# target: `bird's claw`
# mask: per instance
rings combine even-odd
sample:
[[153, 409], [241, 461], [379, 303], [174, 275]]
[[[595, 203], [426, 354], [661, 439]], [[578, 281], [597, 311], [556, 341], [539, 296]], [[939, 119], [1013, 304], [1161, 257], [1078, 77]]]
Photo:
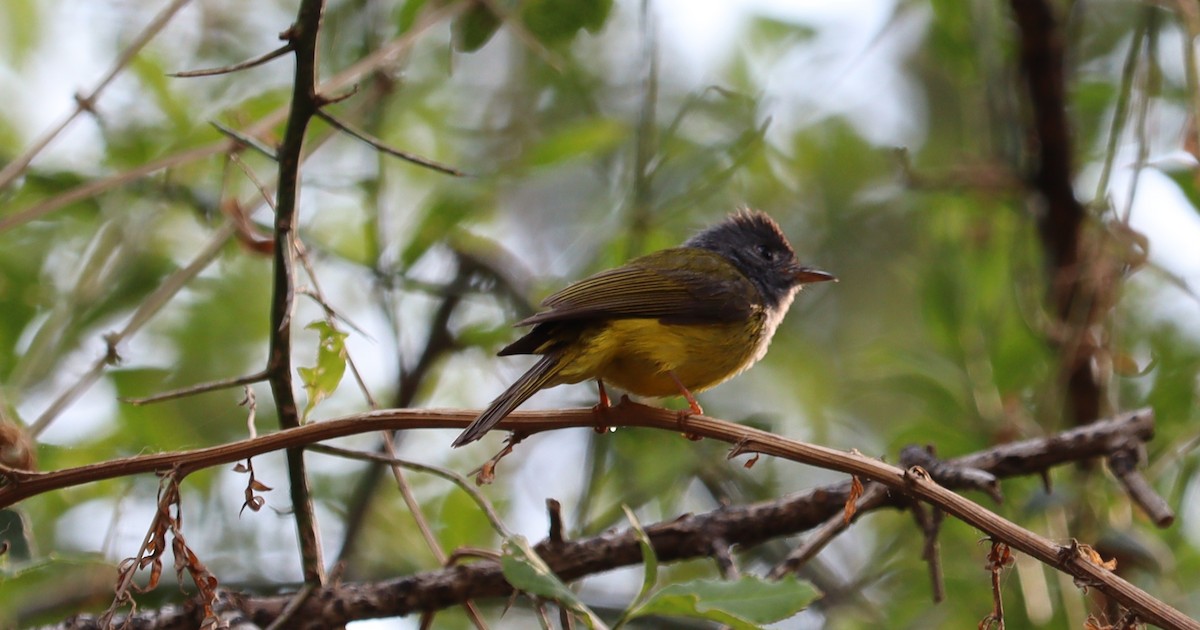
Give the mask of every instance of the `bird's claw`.
[[[684, 410], [677, 412], [677, 421], [679, 430], [685, 438], [691, 441], [698, 441], [704, 438], [703, 436], [690, 432], [687, 427], [687, 420], [693, 415], [703, 415], [702, 410], [698, 411], [694, 408], [688, 410]], [[698, 405], [693, 406], [698, 408]]]

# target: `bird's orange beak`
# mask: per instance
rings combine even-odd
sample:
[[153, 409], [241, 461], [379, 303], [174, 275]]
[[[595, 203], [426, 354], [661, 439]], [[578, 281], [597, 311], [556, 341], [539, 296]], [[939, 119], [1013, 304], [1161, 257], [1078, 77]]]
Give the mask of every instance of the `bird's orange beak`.
[[794, 277], [797, 282], [801, 284], [806, 284], [830, 281], [838, 281], [837, 277], [827, 272], [813, 268], [802, 267], [796, 271]]

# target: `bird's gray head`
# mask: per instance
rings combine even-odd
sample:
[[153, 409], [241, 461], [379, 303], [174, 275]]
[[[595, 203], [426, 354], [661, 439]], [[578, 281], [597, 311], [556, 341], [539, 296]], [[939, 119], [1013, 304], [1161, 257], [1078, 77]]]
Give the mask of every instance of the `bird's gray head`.
[[834, 280], [834, 276], [822, 271], [802, 266], [798, 261], [794, 251], [774, 219], [761, 212], [743, 208], [723, 221], [700, 232], [685, 242], [683, 246], [705, 249], [719, 254], [729, 260], [748, 278], [755, 284], [770, 309], [788, 305], [795, 293], [803, 284]]

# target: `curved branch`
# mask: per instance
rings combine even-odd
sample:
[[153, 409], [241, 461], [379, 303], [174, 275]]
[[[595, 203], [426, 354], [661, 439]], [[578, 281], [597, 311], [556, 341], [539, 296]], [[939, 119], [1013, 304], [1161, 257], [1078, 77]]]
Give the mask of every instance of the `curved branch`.
[[[46, 492], [132, 475], [165, 472], [178, 466], [187, 473], [281, 450], [309, 445], [340, 437], [385, 430], [444, 429], [462, 430], [479, 414], [477, 409], [389, 409], [345, 416], [207, 448], [126, 457], [93, 464], [47, 472], [30, 472], [0, 466], [0, 510]], [[1154, 418], [1151, 410], [1143, 409], [1043, 438], [1010, 443], [951, 460], [953, 464], [985, 470], [1001, 478], [1038, 473], [1058, 465], [1108, 455], [1113, 448], [1128, 445], [1128, 440], [1147, 441], [1153, 436]], [[527, 435], [552, 430], [595, 426], [598, 420], [591, 408], [513, 412], [497, 425], [497, 430], [516, 431]], [[678, 431], [678, 413], [623, 401], [602, 418], [606, 427], [647, 427]], [[705, 416], [688, 417], [689, 433], [737, 444], [756, 436], [771, 436], [786, 443], [801, 444], [753, 428]], [[838, 460], [851, 457], [842, 451], [812, 446], [827, 454], [826, 459]], [[836, 470], [850, 471], [809, 460], [796, 460]]]
[[[1138, 612], [1141, 618], [1165, 628], [1198, 629], [1200, 625], [1080, 555], [1076, 545], [1061, 546], [1031, 533], [930, 481], [920, 468], [904, 471], [869, 458], [797, 442], [755, 429], [707, 417], [689, 417], [689, 432], [737, 444], [740, 451], [753, 450], [860, 475], [888, 486], [892, 491], [877, 507], [906, 505], [913, 496], [931, 503], [1007, 543], [1112, 596]], [[652, 526], [646, 529], [661, 561], [708, 556], [715, 538], [746, 547], [815, 527], [843, 510], [851, 485], [847, 482], [768, 502], [720, 509]], [[503, 596], [512, 593], [497, 562], [483, 561], [377, 583], [339, 585], [317, 589], [298, 616], [323, 624], [341, 624], [355, 619], [398, 615], [453, 606], [468, 598]], [[1049, 437], [998, 447], [953, 460], [960, 465], [976, 465], [997, 476], [1036, 473], [1049, 466], [1105, 454], [1105, 449], [1152, 436], [1154, 415], [1144, 410]], [[568, 542], [545, 540], [536, 550], [563, 579], [570, 580], [641, 561], [636, 534], [626, 530]], [[326, 439], [351, 432], [420, 427], [460, 428], [474, 418], [474, 411], [395, 410], [313, 424], [257, 439], [257, 443], [275, 438], [274, 450], [280, 448], [278, 436]], [[570, 426], [590, 426], [595, 417], [588, 409], [553, 412], [523, 412], [504, 420], [504, 427], [526, 433]], [[677, 413], [625, 402], [609, 410], [604, 422], [611, 426], [645, 426], [677, 431]], [[269, 623], [291, 599], [286, 596], [259, 597], [246, 594], [227, 594], [232, 604], [258, 623]], [[77, 627], [89, 627], [87, 618], [76, 618]], [[255, 439], [226, 446], [245, 448]]]

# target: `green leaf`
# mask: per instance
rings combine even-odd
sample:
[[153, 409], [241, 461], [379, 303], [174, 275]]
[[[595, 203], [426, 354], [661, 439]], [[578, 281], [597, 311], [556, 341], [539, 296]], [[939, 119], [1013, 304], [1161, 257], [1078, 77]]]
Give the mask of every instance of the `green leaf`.
[[644, 567], [644, 575], [642, 588], [635, 600], [635, 604], [639, 604], [645, 600], [657, 582], [657, 574], [658, 564], [657, 557], [647, 534], [634, 513], [627, 505], [621, 505], [637, 537], [642, 554]]
[[610, 15], [613, 4], [613, 0], [586, 0], [575, 3], [580, 18], [580, 22], [583, 28], [594, 34], [599, 32]]
[[38, 4], [37, 0], [9, 0], [1, 4], [3, 8], [0, 13], [4, 22], [0, 29], [0, 40], [4, 45], [4, 52], [17, 62], [24, 62], [37, 48], [39, 37], [43, 32]]
[[738, 629], [753, 630], [764, 624], [776, 622], [792, 616], [804, 609], [820, 595], [809, 582], [801, 582], [792, 575], [774, 583], [755, 576], [745, 576], [736, 581], [698, 580], [675, 584], [662, 589], [630, 614], [630, 618], [658, 615], [697, 618], [719, 622]]
[[100, 556], [77, 553], [67, 554], [56, 552], [49, 556], [29, 564], [7, 565], [0, 567], [0, 627], [10, 628], [39, 626], [43, 624], [52, 624], [62, 616], [62, 605], [40, 609], [35, 603], [53, 601], [49, 594], [59, 594], [65, 589], [83, 589], [93, 585], [111, 583], [117, 567]]
[[0, 510], [0, 546], [5, 546], [7, 559], [11, 561], [28, 562], [32, 556], [32, 535], [28, 521], [19, 510], [9, 508]]
[[171, 78], [159, 59], [147, 54], [138, 54], [131, 63], [130, 68], [138, 78], [158, 109], [169, 119], [174, 128], [171, 137], [186, 137], [186, 130], [195, 129], [194, 113], [187, 108], [190, 104], [171, 89], [178, 86], [178, 81]]
[[449, 235], [466, 219], [488, 205], [488, 201], [475, 190], [456, 184], [454, 188], [447, 189], [437, 194], [429, 206], [425, 211], [420, 223], [413, 232], [413, 236], [401, 254], [401, 264], [406, 269], [417, 261], [429, 248]]
[[416, 22], [418, 17], [427, 4], [427, 0], [409, 0], [400, 6], [397, 16], [397, 27], [400, 34], [407, 33]]
[[480, 323], [474, 323], [463, 326], [456, 336], [457, 344], [463, 347], [477, 347], [489, 349], [502, 344], [510, 343], [514, 338], [511, 322], [503, 322], [497, 325], [492, 325]]
[[804, 43], [813, 41], [819, 33], [818, 29], [813, 26], [786, 20], [777, 19], [769, 16], [757, 16], [752, 19], [749, 27], [750, 41], [754, 44], [764, 43], [772, 45], [782, 45], [790, 48]]
[[528, 0], [522, 3], [521, 18], [530, 32], [534, 34], [542, 43], [553, 44], [570, 39], [582, 28], [594, 33], [600, 30], [611, 12], [612, 0]]
[[1163, 173], [1172, 180], [1194, 209], [1200, 209], [1200, 187], [1198, 187], [1197, 171], [1193, 168], [1184, 168], [1182, 169], [1172, 169], [1164, 170]]
[[504, 541], [502, 548], [501, 566], [504, 577], [516, 589], [555, 601], [582, 616], [589, 627], [607, 629], [606, 625], [560, 580], [531, 547], [526, 539], [520, 536], [514, 536]]
[[499, 17], [494, 14], [484, 2], [475, 2], [467, 9], [453, 22], [452, 29], [454, 48], [462, 52], [473, 52], [484, 46], [498, 30], [501, 24]]
[[490, 521], [468, 494], [455, 487], [450, 487], [445, 493], [440, 505], [437, 509], [438, 521], [443, 524], [438, 530], [437, 535], [442, 548], [449, 549], [478, 545], [480, 540], [490, 540], [495, 534]]
[[313, 408], [337, 389], [344, 374], [346, 365], [346, 353], [344, 344], [347, 333], [336, 330], [327, 321], [314, 321], [305, 328], [318, 331], [320, 338], [316, 365], [312, 367], [303, 367], [297, 368], [309, 399], [302, 414], [306, 418]]
[[634, 512], [628, 505], [622, 504], [622, 508], [637, 537], [642, 554], [644, 567], [643, 583], [640, 591], [621, 618], [615, 625], [615, 628], [622, 628], [631, 617], [632, 612], [638, 608], [649, 596], [651, 591], [657, 582], [658, 568], [657, 557], [649, 538]]
[[586, 119], [575, 124], [569, 125], [555, 132], [530, 149], [524, 161], [534, 167], [556, 164], [576, 157], [603, 153], [617, 148], [629, 135], [629, 129], [624, 123], [611, 119]]

